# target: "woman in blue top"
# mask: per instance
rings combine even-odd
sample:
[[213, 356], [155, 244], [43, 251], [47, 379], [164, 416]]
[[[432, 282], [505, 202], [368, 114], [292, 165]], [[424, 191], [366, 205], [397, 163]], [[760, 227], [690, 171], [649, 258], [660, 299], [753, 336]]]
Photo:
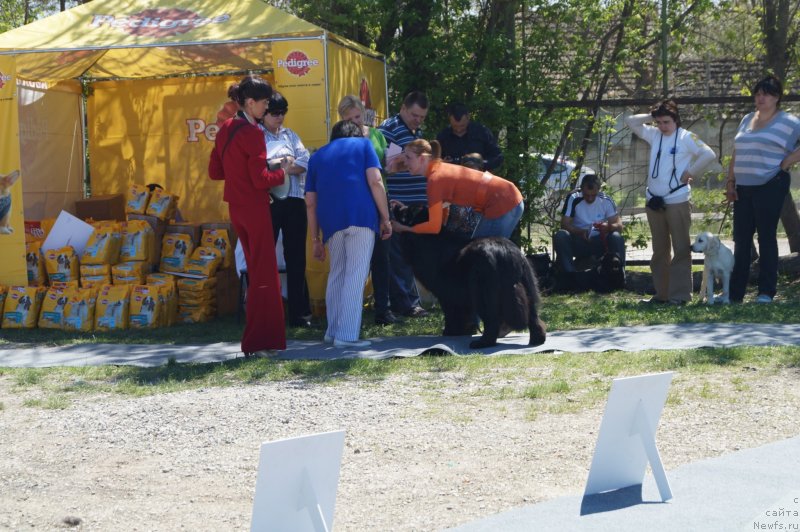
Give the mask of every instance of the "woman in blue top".
[[[325, 259], [326, 252], [322, 242], [328, 244], [330, 255], [330, 269], [326, 292], [327, 328], [324, 340], [339, 347], [364, 347], [370, 345], [370, 341], [358, 341], [362, 312], [363, 289], [368, 275], [375, 233], [379, 233], [384, 240], [391, 236], [391, 225], [385, 191], [380, 173], [380, 164], [370, 141], [364, 137], [360, 127], [349, 121], [340, 121], [334, 125], [331, 134], [331, 142], [317, 151], [310, 159], [305, 183], [308, 226], [313, 242], [313, 256], [320, 261]], [[321, 228], [322, 240], [318, 237]]]
[[790, 185], [789, 168], [800, 160], [800, 150], [797, 143], [800, 138], [800, 119], [781, 110], [779, 106], [783, 91], [781, 81], [773, 76], [768, 76], [757, 83], [753, 89], [756, 111], [745, 116], [738, 128], [726, 186], [726, 197], [734, 206], [733, 212], [734, 267], [730, 282], [730, 299], [735, 302], [742, 302], [748, 282], [751, 260], [751, 245], [754, 233], [758, 232], [759, 254], [758, 303], [770, 303], [776, 294], [778, 253], [776, 233], [781, 210]]

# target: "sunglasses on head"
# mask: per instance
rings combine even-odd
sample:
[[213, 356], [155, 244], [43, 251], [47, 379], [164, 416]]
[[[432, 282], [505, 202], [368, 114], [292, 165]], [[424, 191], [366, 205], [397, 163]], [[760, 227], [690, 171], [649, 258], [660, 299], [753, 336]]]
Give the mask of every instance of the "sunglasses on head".
[[286, 110], [280, 110], [268, 111], [269, 114], [274, 117], [281, 116], [282, 116], [288, 113], [288, 109], [284, 109]]

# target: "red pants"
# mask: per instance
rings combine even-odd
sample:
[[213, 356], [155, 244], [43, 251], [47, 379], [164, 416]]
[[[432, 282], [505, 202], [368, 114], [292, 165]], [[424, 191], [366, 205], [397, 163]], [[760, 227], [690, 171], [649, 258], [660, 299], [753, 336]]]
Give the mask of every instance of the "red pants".
[[248, 278], [246, 309], [246, 322], [241, 344], [242, 352], [249, 353], [264, 350], [286, 350], [286, 338], [282, 296], [280, 290], [279, 280], [270, 210], [268, 204], [255, 206], [251, 205], [230, 205], [229, 210], [232, 222], [242, 246], [247, 264]]

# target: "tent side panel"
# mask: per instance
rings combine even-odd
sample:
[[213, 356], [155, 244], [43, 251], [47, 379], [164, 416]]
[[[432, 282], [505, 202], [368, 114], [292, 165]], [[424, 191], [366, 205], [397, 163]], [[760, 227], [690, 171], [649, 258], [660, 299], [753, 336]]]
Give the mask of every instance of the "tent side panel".
[[383, 61], [364, 54], [329, 40], [328, 47], [329, 71], [329, 106], [333, 123], [338, 120], [337, 106], [342, 97], [349, 94], [358, 95], [368, 111], [364, 121], [369, 125], [377, 125], [386, 118], [387, 108], [386, 81]]
[[223, 200], [223, 183], [209, 180], [207, 170], [209, 157], [218, 128], [216, 119], [227, 99], [227, 90], [238, 78], [224, 76], [220, 77], [98, 82], [92, 85], [93, 91], [88, 103], [90, 176], [92, 194], [126, 193], [128, 185], [156, 183], [180, 197], [179, 207], [185, 219], [197, 222], [229, 219], [227, 204]]
[[43, 83], [22, 82], [18, 85], [20, 128], [20, 147], [21, 167], [25, 178], [23, 194], [26, 220], [38, 220], [57, 217], [62, 209], [74, 214], [75, 201], [83, 198], [85, 166], [84, 162], [82, 114], [81, 109], [81, 88], [78, 82], [70, 80], [53, 86]]
[[326, 123], [325, 81], [324, 68], [324, 56], [323, 43], [319, 38], [299, 41], [277, 41], [272, 43], [272, 53], [275, 83], [277, 89], [288, 101], [290, 110], [283, 124], [293, 130], [299, 135], [305, 146], [311, 150], [317, 149], [327, 143], [328, 133]]
[[25, 256], [24, 226], [22, 184], [23, 177], [17, 177], [20, 169], [19, 128], [15, 63], [15, 56], [2, 56], [0, 61], [0, 242], [0, 285], [27, 285], [27, 274]]

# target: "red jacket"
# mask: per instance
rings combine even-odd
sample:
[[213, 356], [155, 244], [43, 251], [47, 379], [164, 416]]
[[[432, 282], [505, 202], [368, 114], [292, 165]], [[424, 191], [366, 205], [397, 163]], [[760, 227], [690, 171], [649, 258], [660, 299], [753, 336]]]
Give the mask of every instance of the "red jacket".
[[[225, 121], [216, 136], [215, 145], [211, 152], [208, 170], [209, 176], [212, 180], [225, 180], [223, 200], [231, 204], [252, 204], [269, 205], [268, 193], [270, 188], [282, 184], [285, 178], [283, 169], [268, 170], [266, 145], [263, 133], [260, 129], [241, 118], [234, 117]], [[232, 130], [234, 136], [227, 142]]]

